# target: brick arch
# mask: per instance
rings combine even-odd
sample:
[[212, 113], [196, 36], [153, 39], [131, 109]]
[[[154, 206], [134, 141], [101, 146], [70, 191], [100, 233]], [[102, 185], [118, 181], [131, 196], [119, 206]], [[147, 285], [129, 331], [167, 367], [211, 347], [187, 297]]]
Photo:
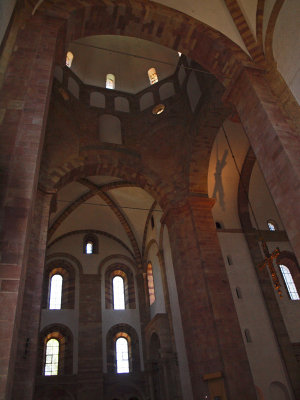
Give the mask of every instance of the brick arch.
[[[55, 169], [54, 171], [50, 171], [48, 175], [43, 174], [40, 181], [41, 185], [49, 190], [58, 190], [70, 183], [89, 176], [99, 175], [114, 176], [125, 180], [143, 189], [152, 195], [162, 208], [171, 201], [174, 194], [175, 189], [171, 183], [162, 181], [161, 178], [152, 171], [148, 169], [144, 169], [140, 158], [129, 154], [121, 155], [113, 151], [107, 151], [104, 153], [98, 151], [96, 159], [92, 161], [85, 161], [80, 157], [70, 160], [60, 167]], [[181, 195], [177, 187], [177, 197]], [[181, 194], [183, 198], [184, 193]]]
[[116, 373], [115, 341], [119, 337], [120, 333], [127, 339], [129, 343], [130, 361], [130, 368], [131, 372], [140, 372], [140, 358], [139, 341], [137, 333], [135, 329], [131, 326], [125, 323], [121, 323], [111, 327], [107, 334], [106, 338], [107, 360], [107, 369], [109, 373]]
[[[93, 233], [99, 235], [101, 235], [113, 240], [122, 246], [132, 257], [134, 260], [134, 255], [127, 245], [122, 241], [113, 235], [107, 232], [99, 230], [94, 230], [88, 229], [90, 230], [79, 230], [68, 232], [58, 237], [48, 244], [47, 249], [51, 248], [52, 246], [61, 240], [67, 237], [74, 235], [81, 235], [87, 233]], [[80, 272], [82, 275], [82, 267], [80, 264]], [[76, 259], [76, 264], [80, 263]], [[53, 255], [51, 255], [47, 257], [49, 258]]]
[[45, 269], [44, 275], [43, 288], [42, 308], [47, 308], [48, 306], [50, 291], [50, 280], [53, 275], [58, 274], [62, 276], [63, 280], [62, 290], [61, 305], [61, 309], [73, 309], [75, 301], [75, 272], [74, 268], [71, 263], [62, 258], [58, 258], [48, 263]]
[[135, 263], [133, 258], [130, 258], [123, 254], [114, 254], [110, 255], [101, 260], [101, 261], [98, 267], [98, 274], [100, 274], [106, 263], [110, 262], [112, 260], [118, 260], [120, 259], [126, 261], [126, 263], [131, 265], [133, 269], [137, 272], [138, 270], [139, 265], [138, 265]]
[[71, 375], [73, 371], [73, 335], [70, 329], [66, 326], [62, 324], [52, 324], [43, 328], [39, 335], [38, 358], [38, 369], [37, 374], [43, 374], [44, 356], [45, 350], [45, 346], [47, 342], [50, 338], [56, 338], [60, 343], [60, 359], [59, 364], [58, 375]]
[[[234, 74], [242, 64], [252, 62], [247, 54], [242, 51], [240, 47], [224, 35], [206, 24], [178, 11], [156, 3], [139, 0], [120, 0], [116, 3], [112, 0], [101, 1], [97, 0], [88, 0], [83, 3], [79, 0], [67, 0], [59, 3], [54, 0], [46, 0], [40, 6], [37, 14], [41, 13], [48, 16], [59, 18], [66, 21], [65, 44], [83, 37], [93, 35], [123, 35], [136, 37], [155, 42], [175, 50], [182, 52], [196, 61], [217, 77], [226, 87]], [[63, 56], [61, 62], [65, 61]]]
[[105, 272], [105, 305], [106, 309], [113, 309], [113, 292], [112, 281], [115, 276], [120, 276], [124, 279], [125, 302], [125, 309], [136, 309], [135, 293], [134, 278], [133, 273], [129, 267], [122, 263], [118, 262], [108, 266]]
[[[39, 8], [40, 13], [60, 18], [66, 22], [66, 35], [64, 40], [66, 44], [85, 36], [106, 34], [132, 36], [158, 43], [172, 49], [182, 52], [197, 62], [209, 71], [226, 87], [242, 66], [251, 64], [251, 60], [243, 50], [226, 36], [200, 21], [162, 5], [138, 0], [127, 1], [123, 0], [116, 2], [111, 0], [105, 1], [88, 0], [84, 4], [79, 0], [60, 2], [59, 4], [53, 0], [45, 0]], [[200, 193], [207, 193], [207, 169], [211, 147], [216, 133], [210, 134], [215, 123], [199, 128], [204, 132], [209, 132], [209, 139], [204, 135], [198, 135], [191, 147], [193, 151], [190, 166], [190, 191]], [[70, 165], [74, 160], [68, 160], [66, 165]], [[65, 58], [61, 56], [61, 63], [65, 63]], [[65, 165], [61, 169], [65, 171]]]
[[46, 256], [46, 265], [48, 265], [52, 259], [66, 259], [74, 265], [80, 275], [84, 274], [83, 273], [83, 268], [81, 264], [77, 258], [72, 255], [68, 253], [60, 252], [55, 252], [57, 253], [52, 253]]

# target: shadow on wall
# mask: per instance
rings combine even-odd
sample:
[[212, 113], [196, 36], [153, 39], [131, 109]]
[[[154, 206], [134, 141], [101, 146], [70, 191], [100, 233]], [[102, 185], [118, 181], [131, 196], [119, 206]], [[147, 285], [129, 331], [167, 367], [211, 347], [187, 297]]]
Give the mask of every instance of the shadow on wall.
[[217, 159], [215, 173], [214, 172], [215, 180], [215, 184], [213, 193], [212, 197], [217, 199], [217, 193], [219, 194], [218, 199], [220, 205], [223, 210], [224, 211], [225, 211], [224, 190], [222, 180], [222, 171], [224, 168], [226, 164], [226, 160], [228, 153], [228, 152], [227, 148], [224, 152], [222, 159], [220, 161], [218, 154], [218, 147], [217, 149]]

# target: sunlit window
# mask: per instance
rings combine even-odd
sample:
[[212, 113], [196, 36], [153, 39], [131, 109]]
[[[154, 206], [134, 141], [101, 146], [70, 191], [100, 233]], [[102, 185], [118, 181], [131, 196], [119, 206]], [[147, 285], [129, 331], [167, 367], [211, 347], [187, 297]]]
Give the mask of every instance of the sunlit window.
[[275, 222], [274, 222], [270, 220], [267, 222], [268, 226], [268, 227], [270, 231], [274, 231], [276, 230], [276, 226]]
[[281, 272], [287, 288], [288, 290], [289, 295], [292, 300], [299, 300], [299, 295], [293, 279], [291, 274], [288, 268], [284, 265], [279, 265]]
[[147, 277], [148, 285], [149, 297], [150, 305], [152, 305], [154, 303], [155, 299], [155, 295], [154, 282], [152, 265], [149, 261], [147, 268]]
[[72, 53], [73, 52], [68, 51], [66, 55], [66, 66], [70, 68], [71, 68], [72, 62], [74, 57]]
[[59, 341], [56, 339], [51, 338], [53, 339], [48, 340], [46, 344], [45, 359], [44, 371], [44, 375], [48, 376], [53, 375], [58, 375], [59, 354]]
[[129, 373], [129, 355], [128, 342], [125, 338], [121, 337], [116, 340], [116, 357], [117, 369], [117, 373]]
[[124, 310], [125, 308], [125, 299], [124, 282], [123, 278], [120, 276], [115, 276], [112, 281], [113, 285], [113, 308], [116, 310]]
[[60, 274], [56, 274], [51, 277], [50, 284], [50, 292], [49, 305], [49, 309], [61, 309], [62, 288], [63, 279], [61, 275]]
[[112, 74], [107, 74], [106, 77], [106, 88], [109, 89], [115, 89], [115, 76]]
[[150, 68], [148, 71], [148, 75], [151, 86], [152, 85], [158, 82], [158, 76], [155, 68]]
[[92, 241], [88, 241], [86, 244], [86, 254], [93, 254], [93, 243]]

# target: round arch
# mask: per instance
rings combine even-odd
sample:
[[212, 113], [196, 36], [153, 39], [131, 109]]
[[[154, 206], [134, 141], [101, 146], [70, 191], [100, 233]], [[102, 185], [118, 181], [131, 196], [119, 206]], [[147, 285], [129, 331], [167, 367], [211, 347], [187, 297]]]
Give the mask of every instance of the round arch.
[[[86, 161], [79, 157], [65, 163], [59, 170], [55, 169], [48, 174], [44, 171], [41, 175], [40, 180], [40, 184], [48, 190], [57, 191], [72, 182], [89, 176], [100, 175], [117, 177], [134, 184], [151, 194], [158, 202], [162, 208], [169, 203], [173, 196], [174, 188], [170, 183], [162, 181], [154, 172], [149, 169], [145, 170], [139, 157], [133, 156], [128, 154], [124, 155], [116, 152], [107, 151], [104, 153], [97, 153], [96, 159]], [[177, 187], [177, 199], [180, 194]]]
[[[251, 64], [251, 59], [240, 47], [224, 35], [208, 25], [185, 14], [159, 4], [137, 0], [130, 1], [120, 0], [117, 3], [111, 0], [107, 1], [88, 0], [84, 5], [78, 0], [61, 2], [53, 7], [53, 0], [45, 0], [38, 9], [38, 13], [60, 18], [65, 24], [65, 36], [61, 38], [65, 45], [79, 38], [94, 35], [121, 35], [140, 38], [151, 41], [183, 53], [193, 59], [210, 72], [221, 82], [223, 86], [227, 87], [232, 79], [243, 66]], [[203, 155], [201, 149], [205, 147], [200, 138], [200, 143], [196, 142], [193, 147], [193, 153], [190, 164], [190, 191], [195, 192], [207, 193], [207, 184], [203, 180], [203, 175], [198, 172], [207, 169], [207, 156], [199, 168]], [[61, 167], [61, 171], [66, 171], [73, 161], [69, 160]], [[56, 184], [61, 177], [55, 170], [55, 176], [50, 177]], [[62, 55], [58, 57], [63, 65], [66, 58]], [[84, 159], [78, 160], [81, 167], [85, 164]], [[198, 157], [200, 152], [202, 157]]]
[[[52, 0], [46, 0], [40, 6], [37, 14], [42, 13], [48, 16], [59, 18], [66, 21], [65, 42], [66, 44], [82, 37], [101, 34], [112, 35], [122, 35], [136, 37], [158, 43], [162, 45], [183, 53], [196, 61], [217, 77], [227, 87], [232, 77], [242, 64], [251, 63], [249, 56], [237, 45], [224, 35], [206, 24], [187, 15], [165, 6], [151, 2], [146, 3], [140, 0], [119, 0], [117, 4], [113, 0], [105, 1], [88, 0], [84, 4], [78, 0], [57, 3]], [[61, 58], [62, 66], [65, 61], [65, 56]]]

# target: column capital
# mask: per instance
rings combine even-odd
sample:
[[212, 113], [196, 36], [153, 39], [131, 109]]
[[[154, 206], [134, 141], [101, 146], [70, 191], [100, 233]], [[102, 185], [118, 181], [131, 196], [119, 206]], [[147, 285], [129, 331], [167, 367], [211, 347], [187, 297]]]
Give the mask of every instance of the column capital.
[[200, 210], [211, 210], [215, 203], [215, 198], [209, 198], [206, 194], [198, 193], [189, 193], [186, 197], [177, 202], [172, 203], [166, 210], [163, 215], [161, 219], [161, 224], [168, 224], [169, 218], [177, 215], [181, 215], [192, 211], [197, 209]]

